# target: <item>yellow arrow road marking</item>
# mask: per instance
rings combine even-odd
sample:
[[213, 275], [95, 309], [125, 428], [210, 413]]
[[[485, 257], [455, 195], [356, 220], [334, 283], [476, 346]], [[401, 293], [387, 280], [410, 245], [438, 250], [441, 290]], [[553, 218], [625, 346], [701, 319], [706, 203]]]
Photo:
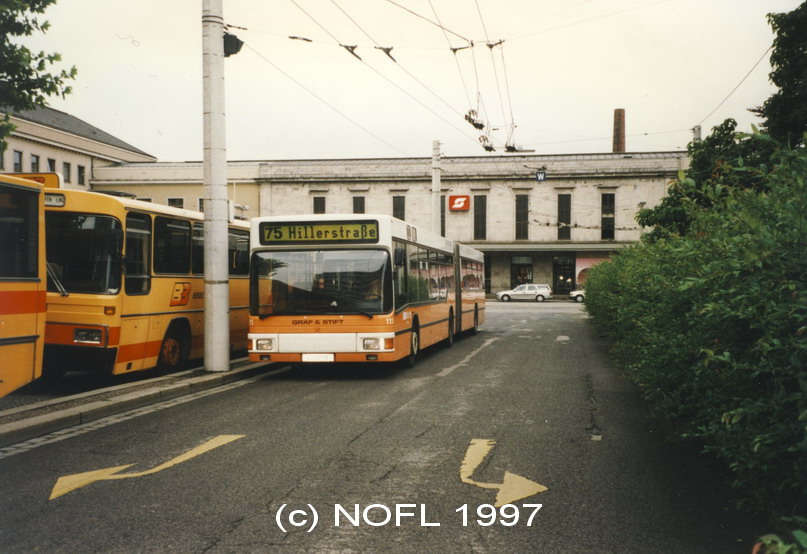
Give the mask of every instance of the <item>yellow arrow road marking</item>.
[[97, 481], [140, 477], [156, 473], [169, 468], [233, 441], [244, 437], [246, 435], [222, 435], [212, 439], [197, 447], [154, 468], [140, 472], [122, 474], [118, 473], [136, 464], [131, 464], [113, 467], [60, 477], [57, 481], [50, 496], [51, 500]]
[[460, 478], [463, 483], [471, 484], [481, 488], [498, 490], [495, 506], [499, 507], [548, 490], [545, 486], [505, 470], [503, 483], [485, 483], [474, 481], [472, 475], [496, 444], [496, 440], [484, 439], [472, 439], [460, 468]]

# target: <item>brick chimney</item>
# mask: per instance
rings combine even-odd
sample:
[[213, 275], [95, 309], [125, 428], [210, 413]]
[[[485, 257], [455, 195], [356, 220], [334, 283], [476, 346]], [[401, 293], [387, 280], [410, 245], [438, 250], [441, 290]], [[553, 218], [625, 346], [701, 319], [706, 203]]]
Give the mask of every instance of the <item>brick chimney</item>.
[[625, 109], [614, 109], [614, 116], [613, 139], [613, 153], [625, 153]]

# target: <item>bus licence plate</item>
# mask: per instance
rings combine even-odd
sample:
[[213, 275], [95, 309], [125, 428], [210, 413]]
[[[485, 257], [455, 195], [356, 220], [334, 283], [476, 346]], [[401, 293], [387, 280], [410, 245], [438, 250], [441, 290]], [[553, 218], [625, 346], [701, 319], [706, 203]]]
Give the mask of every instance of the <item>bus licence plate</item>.
[[302, 356], [302, 362], [334, 362], [334, 354], [328, 353], [303, 353]]

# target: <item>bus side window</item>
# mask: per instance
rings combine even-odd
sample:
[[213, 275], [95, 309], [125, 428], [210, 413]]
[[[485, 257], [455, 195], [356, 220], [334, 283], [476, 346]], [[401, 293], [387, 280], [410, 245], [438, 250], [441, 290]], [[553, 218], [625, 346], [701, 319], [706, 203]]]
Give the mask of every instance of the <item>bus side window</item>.
[[248, 231], [243, 231], [230, 228], [228, 238], [228, 249], [229, 275], [242, 275], [244, 276], [249, 274], [249, 235]]
[[172, 274], [189, 274], [191, 270], [191, 226], [189, 221], [158, 216], [155, 219], [155, 226], [154, 235], [155, 239], [154, 254], [154, 267], [155, 273]]
[[192, 229], [192, 245], [191, 249], [192, 267], [192, 272], [197, 275], [204, 275], [204, 236], [202, 223], [194, 223]]
[[393, 280], [395, 299], [395, 308], [398, 309], [409, 303], [408, 284], [408, 270], [406, 260], [406, 251], [404, 243], [395, 242], [394, 259]]
[[151, 228], [149, 215], [130, 212], [127, 216], [126, 221], [125, 283], [125, 293], [130, 294], [147, 294], [150, 290], [151, 279], [150, 274]]

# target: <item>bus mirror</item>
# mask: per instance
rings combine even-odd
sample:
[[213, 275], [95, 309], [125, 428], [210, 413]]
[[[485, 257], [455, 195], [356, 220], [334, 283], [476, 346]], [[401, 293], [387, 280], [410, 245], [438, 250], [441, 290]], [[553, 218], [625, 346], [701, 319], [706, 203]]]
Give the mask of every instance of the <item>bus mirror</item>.
[[396, 248], [394, 254], [394, 261], [395, 267], [401, 267], [405, 266], [405, 248]]

